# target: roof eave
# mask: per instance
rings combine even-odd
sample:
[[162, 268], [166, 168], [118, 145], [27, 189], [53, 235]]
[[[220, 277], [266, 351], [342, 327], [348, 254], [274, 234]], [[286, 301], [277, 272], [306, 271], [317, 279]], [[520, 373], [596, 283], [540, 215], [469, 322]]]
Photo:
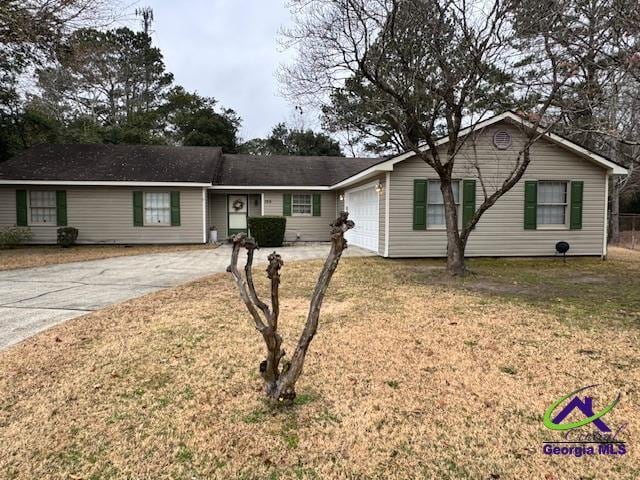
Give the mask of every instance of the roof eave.
[[315, 185], [227, 185], [215, 184], [210, 186], [207, 188], [214, 190], [330, 190], [332, 187], [325, 185], [321, 186]]
[[192, 182], [159, 182], [137, 181], [80, 181], [58, 180], [30, 180], [0, 179], [0, 185], [56, 185], [79, 186], [124, 186], [147, 187], [196, 187], [203, 188], [210, 187], [212, 183]]

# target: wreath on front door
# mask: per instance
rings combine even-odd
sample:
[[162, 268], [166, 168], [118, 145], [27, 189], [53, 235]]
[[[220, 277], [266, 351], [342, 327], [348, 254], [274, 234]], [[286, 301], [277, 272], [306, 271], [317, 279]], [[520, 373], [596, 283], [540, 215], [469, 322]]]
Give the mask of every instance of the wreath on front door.
[[236, 211], [239, 210], [243, 209], [245, 204], [244, 203], [242, 200], [238, 199], [233, 202], [232, 206]]

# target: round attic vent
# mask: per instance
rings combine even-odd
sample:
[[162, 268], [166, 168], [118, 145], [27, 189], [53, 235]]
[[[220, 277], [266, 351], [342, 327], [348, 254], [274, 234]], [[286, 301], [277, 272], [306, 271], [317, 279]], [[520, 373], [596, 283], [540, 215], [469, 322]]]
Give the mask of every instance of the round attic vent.
[[505, 131], [499, 131], [494, 134], [493, 140], [494, 144], [498, 149], [503, 150], [508, 149], [512, 144], [512, 138], [510, 133]]

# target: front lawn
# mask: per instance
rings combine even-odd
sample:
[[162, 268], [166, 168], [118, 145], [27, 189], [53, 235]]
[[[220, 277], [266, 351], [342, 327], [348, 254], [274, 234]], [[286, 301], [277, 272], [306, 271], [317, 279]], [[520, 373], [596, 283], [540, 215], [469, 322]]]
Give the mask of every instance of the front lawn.
[[[476, 260], [469, 263], [473, 273], [463, 280], [450, 280], [442, 273], [442, 261], [344, 258], [327, 294], [319, 331], [311, 347], [293, 409], [270, 409], [263, 401], [257, 364], [264, 358], [261, 341], [229, 277], [224, 274], [153, 294], [68, 322], [0, 353], [0, 477], [9, 479], [206, 478], [282, 479], [289, 478], [588, 479], [639, 478], [640, 392], [640, 253], [614, 249], [607, 263], [596, 259]], [[548, 457], [542, 453], [542, 442], [559, 436], [542, 425], [543, 412], [556, 399], [580, 387], [599, 383], [593, 406], [597, 411], [621, 391], [621, 403], [604, 418], [611, 427], [629, 422], [623, 434], [629, 452], [623, 456]], [[286, 263], [282, 277], [281, 325], [288, 353], [297, 339], [321, 262]], [[260, 269], [256, 271], [262, 289], [267, 286]]]
[[5, 270], [36, 267], [48, 265], [101, 259], [105, 258], [153, 253], [161, 253], [206, 248], [211, 248], [211, 245], [196, 245], [77, 245], [71, 248], [63, 248], [57, 245], [37, 246], [21, 246], [10, 249], [0, 249], [0, 271]]

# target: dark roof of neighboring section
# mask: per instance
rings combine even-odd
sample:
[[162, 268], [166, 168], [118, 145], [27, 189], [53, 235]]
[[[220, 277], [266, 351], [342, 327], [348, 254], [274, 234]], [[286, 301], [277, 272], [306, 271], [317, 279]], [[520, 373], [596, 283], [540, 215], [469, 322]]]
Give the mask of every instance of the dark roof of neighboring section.
[[220, 166], [222, 150], [216, 147], [187, 147], [140, 145], [72, 144], [66, 145], [42, 144], [33, 147], [11, 159], [0, 163], [0, 181], [5, 180], [77, 181], [152, 182], [199, 183], [209, 184]]
[[221, 168], [217, 177], [214, 181], [214, 185], [261, 186], [330, 186], [356, 174], [384, 160], [380, 158], [360, 158], [316, 156], [260, 156], [237, 154], [224, 154]]

